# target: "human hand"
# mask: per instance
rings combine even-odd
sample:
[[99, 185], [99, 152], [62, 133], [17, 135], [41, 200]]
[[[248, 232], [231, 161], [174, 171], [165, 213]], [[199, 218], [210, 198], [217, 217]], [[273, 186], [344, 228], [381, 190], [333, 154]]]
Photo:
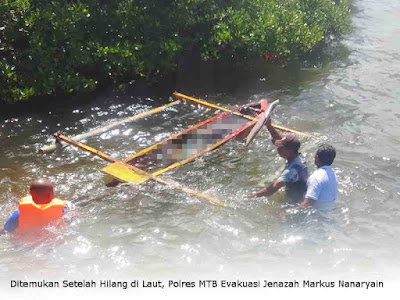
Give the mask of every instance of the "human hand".
[[247, 199], [251, 199], [259, 197], [258, 196], [258, 194], [256, 193], [252, 194], [249, 194], [244, 197]]

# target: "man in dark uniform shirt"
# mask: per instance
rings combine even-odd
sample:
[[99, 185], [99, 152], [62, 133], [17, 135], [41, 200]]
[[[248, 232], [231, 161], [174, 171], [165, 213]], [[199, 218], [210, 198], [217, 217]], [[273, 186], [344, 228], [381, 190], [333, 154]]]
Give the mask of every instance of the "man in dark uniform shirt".
[[266, 125], [273, 139], [273, 143], [277, 148], [278, 154], [283, 158], [287, 160], [287, 163], [279, 178], [276, 179], [273, 183], [250, 196], [251, 197], [270, 196], [283, 187], [286, 187], [286, 193], [285, 202], [289, 204], [295, 204], [300, 203], [303, 201], [306, 190], [306, 184], [308, 177], [308, 171], [304, 159], [298, 151], [300, 147], [300, 142], [295, 135], [290, 135], [282, 137], [271, 124], [271, 120], [270, 117], [267, 121]]

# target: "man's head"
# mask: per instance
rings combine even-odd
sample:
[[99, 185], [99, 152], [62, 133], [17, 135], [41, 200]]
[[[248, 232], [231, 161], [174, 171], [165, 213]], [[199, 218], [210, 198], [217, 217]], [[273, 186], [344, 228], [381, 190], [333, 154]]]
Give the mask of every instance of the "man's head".
[[326, 165], [331, 165], [333, 162], [335, 158], [336, 154], [334, 147], [328, 144], [320, 144], [318, 148], [315, 157], [315, 164], [319, 167]]
[[300, 142], [296, 136], [294, 135], [288, 135], [279, 140], [274, 141], [274, 144], [277, 148], [279, 155], [283, 158], [287, 159], [291, 159], [297, 156], [298, 155], [298, 151], [300, 147]]
[[34, 202], [38, 204], [46, 204], [51, 202], [51, 201], [54, 197], [53, 185], [49, 180], [45, 179], [38, 179], [31, 184], [30, 189], [30, 193]]

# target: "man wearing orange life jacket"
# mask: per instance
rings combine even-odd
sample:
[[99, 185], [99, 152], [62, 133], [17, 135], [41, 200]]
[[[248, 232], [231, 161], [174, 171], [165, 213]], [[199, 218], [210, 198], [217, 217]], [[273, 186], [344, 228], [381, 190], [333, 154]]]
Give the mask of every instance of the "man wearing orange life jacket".
[[30, 194], [20, 200], [18, 208], [7, 221], [4, 226], [4, 229], [9, 232], [25, 232], [37, 229], [61, 217], [64, 212], [65, 212], [66, 208], [64, 201], [54, 198], [53, 185], [48, 179], [40, 179], [33, 182], [30, 187]]

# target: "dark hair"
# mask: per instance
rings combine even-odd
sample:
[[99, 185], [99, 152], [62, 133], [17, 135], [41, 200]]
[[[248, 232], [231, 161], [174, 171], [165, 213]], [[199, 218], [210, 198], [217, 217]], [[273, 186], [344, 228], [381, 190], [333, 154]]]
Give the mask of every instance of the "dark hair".
[[40, 191], [47, 190], [53, 192], [53, 184], [48, 180], [44, 178], [42, 178], [33, 182], [30, 186], [30, 191]]
[[287, 146], [287, 150], [288, 149], [294, 150], [292, 151], [296, 154], [300, 153], [298, 152], [300, 147], [300, 141], [299, 143], [293, 144], [289, 146]]
[[323, 144], [319, 145], [316, 155], [317, 155], [322, 165], [331, 165], [333, 162], [335, 158], [336, 154], [335, 148], [332, 146], [328, 144]]

